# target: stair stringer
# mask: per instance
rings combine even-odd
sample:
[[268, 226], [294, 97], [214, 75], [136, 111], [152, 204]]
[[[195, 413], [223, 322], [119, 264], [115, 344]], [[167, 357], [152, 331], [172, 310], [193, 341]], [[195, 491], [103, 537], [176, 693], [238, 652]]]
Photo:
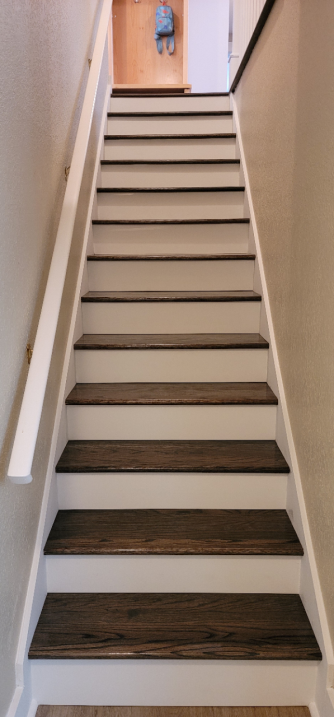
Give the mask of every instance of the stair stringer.
[[262, 257], [260, 240], [256, 220], [242, 137], [237, 104], [232, 93], [231, 98], [231, 108], [233, 112], [234, 130], [237, 135], [237, 155], [241, 162], [241, 182], [245, 187], [245, 216], [250, 217], [249, 251], [256, 254], [254, 281], [254, 290], [262, 295], [260, 326], [260, 333], [269, 343], [268, 372], [267, 382], [279, 399], [276, 428], [276, 441], [285, 458], [291, 467], [291, 472], [288, 478], [287, 499], [286, 510], [304, 548], [304, 555], [301, 562], [300, 594], [324, 658], [317, 668], [317, 678], [314, 698], [309, 706], [313, 716], [334, 717], [334, 655], [315, 557], [307, 514], [297, 456], [289, 417], [278, 353], [266, 279]]
[[73, 343], [82, 335], [81, 296], [88, 290], [87, 269], [87, 254], [91, 251], [92, 237], [92, 218], [100, 169], [100, 162], [103, 152], [103, 144], [107, 121], [107, 110], [112, 86], [109, 83], [102, 98], [103, 105], [99, 110], [102, 118], [97, 140], [97, 151], [81, 254], [78, 271], [69, 332], [66, 341], [66, 347], [60, 383], [54, 424], [51, 438], [49, 459], [46, 473], [44, 489], [24, 609], [20, 630], [15, 664], [16, 678], [16, 688], [6, 717], [34, 717], [38, 704], [32, 689], [31, 663], [28, 659], [28, 651], [44, 602], [47, 592], [46, 563], [43, 548], [58, 510], [57, 477], [55, 471], [56, 464], [67, 442], [67, 422], [65, 398], [76, 382], [75, 376]]

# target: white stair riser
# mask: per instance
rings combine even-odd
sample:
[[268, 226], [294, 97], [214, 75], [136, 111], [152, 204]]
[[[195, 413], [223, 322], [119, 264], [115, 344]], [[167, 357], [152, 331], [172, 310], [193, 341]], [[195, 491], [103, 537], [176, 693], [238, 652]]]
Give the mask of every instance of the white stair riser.
[[97, 194], [97, 219], [105, 220], [184, 220], [196, 219], [200, 220], [211, 219], [238, 219], [244, 217], [244, 193], [240, 191], [230, 192], [196, 192], [154, 193], [125, 193], [121, 194], [101, 193]]
[[276, 431], [276, 406], [118, 406], [73, 406], [67, 406], [68, 440], [178, 440], [274, 440]]
[[141, 253], [145, 254], [156, 253], [232, 253], [247, 253], [249, 237], [249, 224], [190, 224], [180, 225], [176, 224], [166, 225], [93, 225], [94, 253], [115, 253], [122, 254]]
[[149, 117], [145, 118], [133, 117], [109, 117], [107, 123], [107, 133], [111, 135], [171, 134], [200, 134], [233, 133], [233, 121], [231, 116], [205, 116], [181, 117], [176, 116], [174, 117]]
[[46, 556], [47, 586], [48, 592], [159, 592], [163, 593], [178, 592], [195, 592], [208, 593], [212, 592], [253, 593], [299, 593], [301, 558], [282, 556], [176, 556], [171, 555], [153, 556], [84, 556]]
[[236, 142], [235, 138], [214, 138], [214, 139], [202, 138], [198, 139], [162, 139], [146, 140], [142, 139], [128, 140], [124, 139], [118, 140], [105, 140], [104, 149], [104, 159], [125, 160], [145, 160], [149, 159], [153, 160], [168, 159], [172, 160], [195, 159], [236, 159]]
[[116, 187], [148, 188], [153, 187], [169, 187], [240, 186], [240, 170], [238, 164], [215, 165], [150, 165], [101, 165], [101, 182], [99, 186], [103, 188]]
[[196, 96], [186, 97], [181, 95], [178, 97], [167, 96], [155, 97], [119, 97], [113, 96], [110, 98], [109, 111], [114, 112], [162, 112], [213, 111], [230, 111], [230, 100], [228, 96], [194, 97]]
[[57, 475], [59, 508], [64, 510], [77, 509], [238, 509], [285, 509], [286, 503], [287, 485], [289, 478], [286, 474], [170, 473], [67, 473]]
[[186, 291], [223, 290], [253, 290], [254, 261], [238, 260], [219, 261], [212, 260], [202, 261], [198, 260], [188, 261], [177, 261], [88, 261], [88, 268], [89, 290], [94, 291], [145, 291], [165, 291], [182, 290]]
[[76, 382], [127, 382], [154, 381], [158, 382], [217, 381], [267, 381], [267, 375], [268, 351], [260, 349], [250, 350], [186, 350], [157, 350], [81, 350], [75, 351], [76, 373]]
[[38, 704], [83, 705], [192, 706], [230, 706], [307, 705], [313, 700], [318, 666], [317, 662], [288, 661], [168, 660], [34, 660], [30, 661], [32, 680], [32, 692]]
[[144, 302], [104, 303], [86, 302], [82, 303], [83, 327], [84, 333], [138, 334], [143, 333], [153, 334], [166, 333], [218, 333], [222, 332], [233, 333], [251, 333], [259, 331], [260, 308], [261, 302], [257, 301], [245, 302]]

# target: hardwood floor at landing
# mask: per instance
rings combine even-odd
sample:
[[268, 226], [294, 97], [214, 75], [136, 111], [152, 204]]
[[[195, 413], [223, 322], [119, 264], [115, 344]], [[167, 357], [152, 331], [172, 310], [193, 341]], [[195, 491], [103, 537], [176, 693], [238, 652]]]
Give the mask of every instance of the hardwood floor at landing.
[[310, 717], [309, 709], [305, 706], [286, 707], [137, 707], [71, 706], [61, 706], [39, 705], [36, 717]]

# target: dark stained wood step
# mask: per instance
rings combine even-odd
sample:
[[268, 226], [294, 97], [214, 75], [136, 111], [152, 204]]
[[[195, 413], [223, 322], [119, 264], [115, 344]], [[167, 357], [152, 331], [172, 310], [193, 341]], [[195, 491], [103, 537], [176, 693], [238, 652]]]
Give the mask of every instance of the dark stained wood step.
[[259, 334], [216, 334], [84, 334], [74, 345], [74, 349], [79, 350], [95, 350], [118, 349], [129, 350], [134, 349], [138, 350], [161, 349], [221, 349], [225, 350], [234, 349], [268, 349], [270, 344]]
[[92, 225], [117, 225], [121, 226], [152, 225], [208, 225], [245, 224], [250, 224], [250, 218], [241, 218], [239, 219], [213, 219], [189, 220], [191, 219], [183, 220], [92, 220]]
[[135, 303], [142, 302], [249, 302], [257, 302], [261, 301], [261, 296], [255, 292], [248, 290], [240, 291], [103, 291], [91, 291], [81, 297], [81, 302], [118, 303], [131, 302]]
[[207, 139], [236, 139], [236, 133], [214, 133], [206, 134], [200, 133], [202, 134], [145, 134], [123, 135], [112, 135], [108, 134], [104, 135], [105, 141], [118, 140], [168, 140]]
[[233, 112], [230, 110], [226, 110], [224, 111], [179, 111], [163, 112], [159, 111], [145, 112], [108, 112], [107, 116], [111, 118], [117, 117], [122, 118], [130, 117], [137, 118], [174, 117], [188, 118], [189, 117], [208, 117], [233, 116]]
[[125, 92], [121, 90], [114, 90], [110, 95], [112, 99], [119, 97], [123, 99], [128, 97], [132, 98], [151, 97], [165, 98], [176, 97], [180, 98], [209, 97], [229, 97], [229, 92], [194, 93], [170, 92], [167, 90], [164, 92], [160, 92], [142, 93], [141, 91], [129, 93]]
[[210, 187], [206, 186], [204, 187], [156, 187], [150, 188], [144, 187], [110, 188], [111, 187], [103, 188], [97, 188], [97, 193], [126, 194], [145, 194], [149, 193], [158, 194], [165, 193], [169, 194], [176, 193], [210, 193], [214, 192], [217, 193], [221, 192], [225, 193], [227, 192], [242, 193], [246, 190], [244, 186], [212, 186]]
[[243, 261], [247, 260], [254, 261], [257, 255], [253, 254], [149, 254], [97, 254], [87, 256], [87, 261], [215, 261], [219, 260], [224, 261]]
[[127, 165], [199, 165], [240, 165], [240, 159], [205, 159], [171, 160], [167, 159], [159, 160], [154, 160], [149, 159], [145, 160], [101, 160], [101, 165], [114, 165], [118, 166]]
[[278, 405], [277, 398], [267, 383], [237, 383], [150, 383], [77, 383], [66, 399], [66, 405]]
[[303, 548], [285, 510], [147, 510], [62, 510], [58, 512], [44, 549], [44, 555], [235, 555], [270, 555], [303, 556]]
[[56, 467], [57, 473], [103, 473], [136, 472], [239, 473], [289, 473], [290, 469], [275, 441], [236, 441], [182, 440], [178, 441], [154, 440], [146, 441], [138, 440], [116, 441], [73, 440], [68, 442]]
[[252, 594], [152, 593], [68, 593], [54, 593], [47, 596], [29, 651], [29, 658], [40, 659], [159, 659], [260, 660], [321, 660], [321, 653], [299, 595]]

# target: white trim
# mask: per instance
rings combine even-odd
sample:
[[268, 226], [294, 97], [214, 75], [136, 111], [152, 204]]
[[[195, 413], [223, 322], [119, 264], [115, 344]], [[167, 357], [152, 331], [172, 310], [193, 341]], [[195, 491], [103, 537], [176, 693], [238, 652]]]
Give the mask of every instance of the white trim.
[[26, 384], [8, 472], [8, 476], [13, 483], [22, 484], [30, 483], [32, 479], [31, 471], [35, 450], [49, 372], [67, 268], [83, 173], [94, 112], [107, 35], [112, 0], [103, 0], [103, 3], [89, 76], [71, 163], [71, 168], [66, 189], [46, 288], [35, 341], [33, 354]]
[[23, 686], [19, 685], [17, 685], [14, 692], [12, 699], [5, 717], [15, 717], [16, 712], [22, 696], [23, 690]]
[[311, 716], [312, 717], [320, 717], [320, 715], [317, 706], [315, 702], [311, 702], [309, 705], [309, 709]]
[[[306, 559], [308, 560], [316, 599], [317, 609], [321, 630], [321, 635], [325, 653], [322, 658], [326, 659], [328, 675], [334, 663], [334, 656], [321, 588], [315, 558], [306, 509], [298, 463], [289, 416], [286, 399], [280, 367], [273, 323], [260, 243], [250, 185], [243, 144], [237, 105], [233, 94], [231, 98], [234, 119], [239, 147], [241, 163], [243, 169], [246, 193], [248, 199], [250, 216], [253, 232], [259, 271], [262, 287], [262, 296], [267, 318], [271, 348], [278, 387], [280, 403], [286, 432], [288, 448], [290, 455], [291, 468], [293, 473], [305, 539]], [[327, 683], [327, 692], [330, 699], [330, 690]], [[316, 709], [316, 704], [312, 703]]]
[[[45, 563], [42, 550], [47, 533], [55, 516], [56, 509], [50, 509], [50, 497], [51, 487], [56, 485], [54, 470], [56, 455], [64, 446], [59, 447], [58, 442], [59, 430], [64, 409], [64, 399], [70, 362], [73, 352], [73, 338], [76, 327], [78, 307], [80, 300], [82, 284], [86, 262], [88, 240], [91, 228], [91, 219], [95, 197], [97, 178], [100, 165], [100, 159], [104, 138], [105, 120], [111, 89], [108, 84], [103, 106], [100, 132], [86, 224], [82, 253], [78, 275], [72, 314], [65, 355], [59, 392], [47, 471], [36, 540], [19, 638], [15, 664], [17, 685], [17, 703], [12, 700], [13, 710], [7, 717], [13, 717], [16, 713], [20, 701], [25, 691], [26, 681], [24, 674], [24, 667], [27, 660], [27, 646], [30, 634], [34, 628], [34, 614], [38, 618], [46, 593], [45, 568]], [[48, 511], [52, 513], [47, 521]], [[39, 582], [40, 590], [36, 590]], [[37, 591], [42, 594], [36, 596]]]

